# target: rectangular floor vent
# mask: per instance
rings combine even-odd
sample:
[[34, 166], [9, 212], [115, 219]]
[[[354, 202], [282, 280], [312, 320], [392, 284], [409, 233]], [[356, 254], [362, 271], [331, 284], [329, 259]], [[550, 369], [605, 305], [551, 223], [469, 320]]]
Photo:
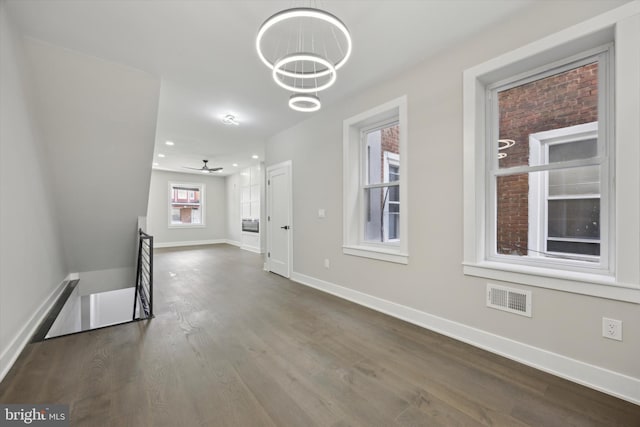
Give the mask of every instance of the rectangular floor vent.
[[531, 317], [531, 300], [532, 296], [531, 291], [528, 291], [487, 283], [487, 306], [493, 308], [525, 316]]

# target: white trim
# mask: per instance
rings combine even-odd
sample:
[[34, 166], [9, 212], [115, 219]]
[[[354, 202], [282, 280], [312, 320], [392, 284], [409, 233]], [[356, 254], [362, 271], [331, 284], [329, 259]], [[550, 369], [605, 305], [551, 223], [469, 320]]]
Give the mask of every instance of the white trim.
[[69, 281], [78, 279], [79, 273], [71, 273], [59, 284], [55, 287], [44, 301], [40, 305], [14, 337], [0, 355], [0, 382], [2, 381], [24, 349], [42, 322], [45, 317], [52, 308], [66, 287]]
[[229, 239], [224, 239], [224, 243], [238, 247], [241, 247], [242, 245], [243, 244], [239, 241], [237, 241]]
[[241, 245], [240, 248], [247, 251], [259, 254], [263, 253], [262, 252], [260, 247], [251, 246], [247, 245]]
[[537, 369], [636, 404], [640, 404], [640, 379], [587, 363], [485, 331], [370, 295], [332, 283], [299, 273], [293, 272], [291, 280], [336, 296], [430, 330]]
[[408, 254], [388, 249], [369, 246], [361, 246], [343, 245], [343, 254], [357, 256], [391, 262], [402, 264], [408, 264], [409, 260]]
[[211, 239], [209, 240], [183, 241], [169, 242], [154, 242], [154, 248], [182, 247], [187, 246], [191, 246], [206, 245], [230, 243], [227, 239]]

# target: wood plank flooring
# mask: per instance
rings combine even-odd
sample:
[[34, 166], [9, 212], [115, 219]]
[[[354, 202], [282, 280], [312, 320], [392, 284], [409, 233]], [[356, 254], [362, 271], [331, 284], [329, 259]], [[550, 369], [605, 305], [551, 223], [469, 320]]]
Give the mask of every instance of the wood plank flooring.
[[263, 271], [261, 256], [224, 245], [155, 250], [155, 319], [29, 344], [0, 386], [0, 403], [70, 403], [73, 426], [486, 426], [640, 426], [640, 407], [552, 376]]

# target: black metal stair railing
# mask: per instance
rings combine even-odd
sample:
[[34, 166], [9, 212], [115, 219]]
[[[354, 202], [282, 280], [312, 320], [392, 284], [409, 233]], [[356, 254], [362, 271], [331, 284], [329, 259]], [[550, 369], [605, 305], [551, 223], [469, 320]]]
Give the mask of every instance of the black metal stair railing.
[[[153, 236], [147, 234], [139, 228], [139, 236], [135, 293], [134, 295], [133, 320], [149, 318], [153, 317]], [[140, 314], [137, 318], [137, 305], [139, 301], [140, 307]]]

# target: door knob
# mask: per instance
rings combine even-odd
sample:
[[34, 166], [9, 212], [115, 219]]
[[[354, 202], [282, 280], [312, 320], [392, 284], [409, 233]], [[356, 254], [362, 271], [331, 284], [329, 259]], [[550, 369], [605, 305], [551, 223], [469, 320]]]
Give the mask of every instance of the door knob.
[[283, 229], [287, 230], [291, 228], [287, 225], [286, 225], [279, 228]]

